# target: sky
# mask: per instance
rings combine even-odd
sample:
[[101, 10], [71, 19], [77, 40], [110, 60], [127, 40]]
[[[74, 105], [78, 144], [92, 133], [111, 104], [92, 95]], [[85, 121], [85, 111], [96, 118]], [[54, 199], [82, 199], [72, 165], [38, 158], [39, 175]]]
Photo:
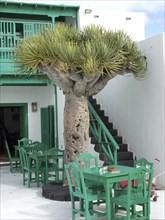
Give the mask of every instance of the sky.
[[82, 5], [90, 6], [94, 5], [95, 7], [99, 7], [100, 10], [105, 8], [110, 10], [119, 11], [139, 12], [143, 12], [145, 15], [145, 38], [148, 38], [159, 34], [163, 32], [165, 32], [165, 0], [137, 0], [139, 1], [133, 0], [8, 0], [8, 1], [29, 2], [36, 2], [49, 4], [61, 4]]

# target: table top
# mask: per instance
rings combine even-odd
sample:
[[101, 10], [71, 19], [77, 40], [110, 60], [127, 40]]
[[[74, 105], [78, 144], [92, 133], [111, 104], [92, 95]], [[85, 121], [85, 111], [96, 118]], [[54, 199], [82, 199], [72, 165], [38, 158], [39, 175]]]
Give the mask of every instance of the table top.
[[118, 165], [110, 165], [112, 166], [108, 166], [109, 169], [111, 167], [115, 168], [115, 171], [113, 172], [108, 171], [107, 168], [107, 167], [94, 167], [87, 171], [85, 170], [83, 171], [85, 178], [92, 180], [98, 181], [100, 182], [105, 180], [106, 179], [110, 179], [110, 181], [115, 182], [119, 177], [121, 181], [123, 179], [125, 179], [125, 175], [126, 177], [130, 171], [131, 172], [135, 171], [136, 168], [135, 167], [131, 167]]
[[46, 157], [47, 156], [49, 158], [57, 156], [57, 158], [62, 157], [63, 157], [63, 153], [61, 152], [60, 152], [56, 155], [50, 154], [52, 153], [47, 153], [47, 151], [39, 151], [36, 153], [29, 152], [28, 154], [30, 158], [37, 159], [41, 159]]

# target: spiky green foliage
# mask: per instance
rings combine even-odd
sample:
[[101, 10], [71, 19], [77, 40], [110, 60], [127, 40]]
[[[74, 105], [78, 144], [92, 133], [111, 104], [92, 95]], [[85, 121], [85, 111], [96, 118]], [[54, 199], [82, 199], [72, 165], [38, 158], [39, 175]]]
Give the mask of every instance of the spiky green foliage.
[[138, 78], [143, 78], [146, 67], [146, 61], [144, 57], [138, 49], [136, 43], [132, 41], [130, 37], [122, 31], [114, 32], [105, 30], [103, 27], [90, 26], [81, 31], [66, 25], [56, 25], [54, 29], [50, 29], [40, 34], [28, 37], [22, 40], [18, 45], [16, 52], [16, 61], [21, 69], [22, 72], [28, 72], [36, 69], [40, 66], [46, 66], [44, 65], [54, 66], [62, 73], [76, 73], [82, 75], [94, 76], [98, 74], [108, 75], [112, 78], [119, 74], [129, 73], [133, 73], [134, 76]]

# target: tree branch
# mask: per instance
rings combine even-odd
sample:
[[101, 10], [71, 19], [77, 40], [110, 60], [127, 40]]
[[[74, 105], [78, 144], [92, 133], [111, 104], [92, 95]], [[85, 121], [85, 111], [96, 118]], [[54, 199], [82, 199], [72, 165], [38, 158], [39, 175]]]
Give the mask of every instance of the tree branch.
[[84, 74], [83, 79], [85, 82], [90, 82], [94, 80], [96, 76], [95, 75], [93, 76], [85, 75]]
[[69, 77], [71, 80], [76, 81], [80, 80], [82, 78], [80, 74], [74, 73], [72, 74], [70, 74]]
[[60, 88], [65, 92], [63, 93], [69, 93], [71, 92], [73, 88], [73, 84], [72, 80], [70, 80], [69, 76], [71, 75], [66, 73], [66, 74], [61, 72], [56, 68], [53, 66], [52, 67], [48, 65], [43, 66], [45, 67], [39, 67], [39, 69], [47, 75], [54, 83], [54, 84]]
[[91, 87], [91, 88], [86, 95], [88, 96], [92, 96], [97, 94], [98, 93], [105, 87], [109, 80], [113, 78], [114, 77], [110, 76], [106, 75], [107, 76], [103, 75], [105, 76], [100, 77], [98, 81], [95, 83], [93, 87]]
[[96, 75], [95, 77], [93, 77], [92, 81], [91, 81], [87, 83], [87, 88], [86, 86], [87, 93], [91, 88], [92, 87], [93, 87], [96, 82], [97, 82], [101, 75], [102, 74], [100, 74]]

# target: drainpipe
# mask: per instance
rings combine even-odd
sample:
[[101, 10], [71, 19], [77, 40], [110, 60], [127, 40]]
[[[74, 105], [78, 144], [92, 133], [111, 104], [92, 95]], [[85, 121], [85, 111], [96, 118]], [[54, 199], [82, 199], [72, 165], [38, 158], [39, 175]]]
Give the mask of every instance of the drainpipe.
[[[57, 89], [56, 85], [54, 85], [54, 89], [55, 99], [55, 147], [58, 148], [59, 148], [59, 142], [58, 127], [58, 106], [57, 93]], [[55, 20], [55, 16], [51, 16], [52, 20], [52, 28], [54, 28]]]
[[58, 127], [58, 104], [57, 93], [57, 89], [56, 85], [54, 85], [54, 89], [55, 99], [55, 147], [58, 148], [59, 148], [59, 142]]

